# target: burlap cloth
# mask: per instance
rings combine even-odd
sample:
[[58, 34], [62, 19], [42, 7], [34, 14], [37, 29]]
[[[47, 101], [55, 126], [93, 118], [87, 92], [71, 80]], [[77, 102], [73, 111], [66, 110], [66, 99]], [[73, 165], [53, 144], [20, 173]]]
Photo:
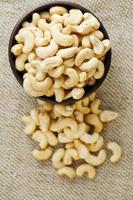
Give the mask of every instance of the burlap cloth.
[[91, 181], [84, 178], [71, 181], [65, 178], [61, 178], [57, 176], [50, 162], [40, 163], [38, 162], [32, 157], [31, 152], [33, 148], [33, 144], [27, 138], [23, 132], [23, 126], [21, 122], [21, 116], [28, 112], [35, 104], [35, 99], [28, 96], [15, 80], [10, 68], [7, 51], [8, 43], [11, 32], [18, 19], [27, 11], [46, 2], [48, 2], [44, 0], [0, 0], [0, 200], [87, 200], [133, 200], [133, 0], [84, 0], [76, 1], [80, 4], [94, 12], [104, 24], [107, 29], [111, 39], [113, 48], [113, 54], [112, 63], [109, 75], [104, 83], [98, 91], [103, 100], [103, 107], [110, 108], [119, 112], [120, 116], [117, 121], [107, 126], [104, 132], [105, 141], [113, 140], [117, 141], [123, 148], [123, 156], [120, 162], [114, 165], [110, 164], [109, 160], [102, 166], [98, 170], [98, 174], [95, 180]]

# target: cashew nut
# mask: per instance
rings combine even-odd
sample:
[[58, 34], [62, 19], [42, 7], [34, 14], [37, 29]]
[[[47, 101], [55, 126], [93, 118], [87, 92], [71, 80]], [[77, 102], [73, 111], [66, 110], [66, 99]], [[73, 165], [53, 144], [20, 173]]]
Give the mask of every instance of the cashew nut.
[[55, 112], [57, 112], [63, 116], [68, 117], [72, 115], [73, 111], [73, 109], [69, 110], [67, 110], [67, 106], [60, 104], [55, 104], [54, 109]]
[[76, 110], [74, 113], [74, 115], [75, 119], [79, 122], [83, 122], [84, 121], [84, 117], [83, 113], [80, 112]]
[[81, 99], [83, 96], [85, 92], [86, 91], [82, 88], [73, 88], [72, 91], [72, 95], [73, 99]]
[[99, 110], [99, 107], [101, 103], [101, 100], [99, 99], [95, 99], [91, 102], [90, 106], [91, 112], [98, 115], [101, 113], [101, 110]]
[[[44, 32], [48, 30], [49, 31], [51, 31], [51, 29], [54, 23], [55, 25], [55, 22], [54, 21], [50, 23], [47, 23], [46, 19], [40, 19], [38, 23], [38, 26], [40, 30], [44, 31]], [[41, 37], [42, 37], [42, 36], [41, 35]]]
[[90, 108], [86, 106], [84, 106], [82, 101], [78, 101], [77, 103], [76, 101], [76, 109], [81, 112], [81, 113], [85, 115], [89, 113], [90, 113]]
[[118, 113], [112, 111], [106, 110], [105, 110], [101, 112], [100, 116], [100, 120], [105, 123], [111, 122], [112, 121], [116, 119], [119, 115]]
[[76, 174], [73, 168], [69, 167], [64, 167], [62, 168], [57, 170], [57, 174], [61, 176], [65, 175], [66, 176], [70, 178], [71, 179], [73, 179], [76, 175]]
[[87, 163], [93, 166], [98, 166], [104, 163], [106, 159], [106, 151], [103, 149], [99, 151], [97, 156], [93, 155], [89, 153], [85, 160]]
[[86, 35], [82, 37], [82, 39], [81, 43], [84, 49], [85, 48], [91, 48], [90, 35]]
[[106, 53], [110, 50], [111, 46], [110, 40], [106, 39], [102, 41], [102, 42], [104, 46], [104, 52], [101, 54], [100, 55], [96, 55], [97, 58], [100, 58], [104, 57]]
[[[48, 131], [46, 132], [45, 133], [46, 137], [49, 145], [54, 146], [56, 146], [58, 144], [58, 140], [54, 133], [50, 132], [52, 131]], [[45, 123], [45, 122], [44, 121], [44, 123]]]
[[56, 101], [58, 102], [62, 102], [65, 96], [65, 92], [63, 88], [54, 88], [54, 92]]
[[40, 15], [37, 13], [33, 13], [32, 18], [32, 24], [35, 26], [39, 25], [38, 24], [39, 19], [40, 21]]
[[37, 131], [33, 133], [32, 137], [35, 141], [39, 142], [39, 145], [41, 149], [45, 149], [47, 147], [48, 143], [47, 139], [45, 135], [45, 134], [38, 130]]
[[20, 55], [22, 53], [23, 45], [21, 44], [17, 44], [15, 45], [11, 48], [11, 52], [16, 56]]
[[28, 55], [26, 54], [21, 54], [17, 56], [15, 62], [15, 66], [18, 71], [23, 71], [25, 68], [25, 62], [27, 61], [28, 57]]
[[95, 99], [96, 95], [95, 91], [94, 93], [93, 93], [89, 96], [89, 100], [92, 101]]
[[82, 12], [78, 9], [71, 9], [69, 12], [68, 16], [66, 18], [65, 16], [64, 24], [65, 26], [70, 25], [79, 25], [81, 23], [83, 16]]
[[69, 143], [73, 141], [73, 139], [69, 137], [65, 136], [67, 135], [63, 133], [59, 133], [61, 134], [58, 134], [58, 141], [61, 143]]
[[67, 26], [63, 28], [62, 33], [65, 34], [70, 35], [71, 33], [71, 25], [67, 25]]
[[74, 140], [74, 145], [78, 152], [80, 158], [85, 159], [88, 157], [89, 153], [89, 151], [87, 147], [79, 140]]
[[45, 133], [47, 131], [48, 131], [50, 124], [50, 115], [49, 114], [45, 112], [46, 113], [40, 113], [39, 116], [39, 122], [40, 126], [39, 126], [41, 131]]
[[39, 125], [39, 110], [37, 109], [33, 109], [30, 111], [30, 115], [32, 119], [37, 126]]
[[96, 69], [98, 65], [98, 61], [100, 61], [96, 58], [94, 57], [92, 58], [88, 61], [87, 62], [83, 62], [79, 67], [81, 71], [84, 71], [89, 72], [94, 69]]
[[111, 150], [113, 154], [110, 159], [111, 162], [114, 163], [120, 160], [122, 154], [122, 150], [120, 146], [121, 145], [119, 145], [115, 142], [109, 142], [107, 146], [107, 148]]
[[91, 35], [90, 38], [90, 40], [92, 44], [94, 53], [97, 55], [99, 55], [103, 54], [104, 50], [105, 46], [104, 48], [104, 45], [101, 40], [100, 40], [96, 37], [93, 35]]
[[54, 81], [53, 88], [61, 88], [64, 81], [64, 78], [62, 77], [58, 78], [55, 78]]
[[62, 16], [58, 14], [54, 14], [51, 16], [51, 20], [57, 22], [55, 23], [59, 23], [63, 24], [64, 23], [64, 19], [63, 16]]
[[99, 134], [95, 132], [96, 133], [91, 134], [87, 133], [84, 133], [84, 134], [80, 136], [80, 140], [85, 143], [88, 144], [92, 144], [98, 141], [99, 137]]
[[102, 136], [99, 136], [99, 138], [96, 142], [92, 144], [88, 144], [87, 146], [89, 150], [89, 151], [93, 152], [97, 152], [98, 151], [103, 147], [104, 141]]
[[77, 55], [75, 59], [75, 64], [76, 66], [80, 66], [84, 61], [84, 60], [88, 59], [86, 60], [90, 60], [94, 55], [93, 51], [91, 49], [87, 48], [86, 48], [82, 50], [77, 54]]
[[97, 30], [89, 34], [89, 36], [93, 36], [92, 35], [99, 39], [100, 40], [102, 40], [104, 38], [104, 34], [99, 30]]
[[87, 80], [87, 73], [85, 72], [80, 72], [79, 75], [79, 82], [83, 82]]
[[101, 133], [103, 129], [103, 124], [100, 120], [98, 116], [98, 115], [91, 113], [85, 116], [85, 122], [90, 125], [94, 126], [94, 132]]
[[61, 76], [64, 72], [64, 65], [61, 65], [57, 66], [57, 67], [52, 69], [48, 71], [49, 76], [53, 77], [55, 81], [55, 77], [56, 78], [62, 77]]
[[40, 17], [41, 19], [45, 19], [49, 22], [51, 20], [51, 16], [49, 12], [45, 11], [44, 11], [40, 13]]
[[65, 68], [73, 67], [75, 63], [75, 59], [74, 58], [71, 58], [64, 60], [63, 64]]
[[44, 160], [48, 160], [51, 156], [53, 152], [52, 148], [50, 147], [49, 147], [44, 150], [40, 150], [42, 151], [36, 150], [38, 149], [33, 150], [32, 154], [34, 157], [35, 158], [38, 160], [43, 161]]
[[78, 75], [76, 70], [72, 68], [66, 68], [65, 72], [63, 73], [69, 77], [65, 79], [67, 80], [64, 81], [63, 87], [67, 88], [68, 89], [69, 89], [77, 85], [78, 81]]
[[35, 61], [35, 54], [36, 53], [32, 52], [28, 55], [28, 62], [31, 63], [34, 59]]
[[72, 35], [74, 40], [72, 47], [78, 47], [80, 42], [79, 39], [79, 37], [75, 34]]
[[22, 30], [19, 34], [22, 39], [24, 43], [23, 49], [23, 53], [29, 53], [33, 50], [34, 46], [34, 39], [35, 41], [33, 33], [31, 31], [27, 30]]
[[65, 7], [59, 6], [54, 6], [50, 8], [49, 11], [50, 15], [56, 14], [60, 15], [64, 15], [62, 14], [67, 13], [67, 9]]
[[57, 56], [59, 56], [63, 58], [63, 59], [67, 59], [72, 57], [76, 55], [79, 51], [79, 48], [77, 47], [68, 47], [70, 48], [61, 49], [57, 52]]
[[96, 175], [96, 171], [94, 167], [88, 164], [81, 164], [81, 165], [77, 167], [76, 172], [76, 174], [78, 177], [82, 177], [86, 172], [88, 176], [88, 178], [93, 179]]
[[65, 165], [71, 165], [72, 163], [72, 159], [77, 160], [79, 159], [78, 153], [76, 149], [72, 148], [70, 148], [66, 150], [64, 156], [63, 161]]
[[61, 168], [65, 166], [64, 161], [63, 163], [63, 159], [65, 152], [66, 151], [62, 148], [59, 148], [59, 149], [55, 151], [52, 157], [52, 163], [54, 167], [58, 169], [59, 168]]
[[102, 61], [98, 60], [98, 65], [96, 69], [96, 71], [93, 76], [94, 76], [95, 79], [100, 79], [104, 74], [105, 69], [104, 65]]
[[31, 116], [24, 116], [22, 119], [22, 120], [25, 125], [25, 129], [24, 130], [25, 134], [30, 135], [35, 131], [36, 127], [36, 125], [32, 119]]

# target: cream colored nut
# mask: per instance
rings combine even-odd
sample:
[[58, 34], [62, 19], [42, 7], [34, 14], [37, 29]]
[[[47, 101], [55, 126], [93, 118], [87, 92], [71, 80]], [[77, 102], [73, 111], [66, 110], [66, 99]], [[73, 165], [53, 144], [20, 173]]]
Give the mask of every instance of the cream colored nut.
[[54, 14], [51, 16], [51, 20], [57, 22], [55, 23], [59, 23], [63, 24], [64, 23], [64, 19], [63, 16], [62, 16], [58, 14]]
[[64, 78], [62, 76], [59, 78], [55, 78], [54, 81], [53, 88], [57, 88], [55, 89], [60, 88], [61, 88], [64, 81]]
[[71, 165], [72, 163], [72, 158], [74, 160], [78, 160], [79, 158], [77, 150], [73, 148], [70, 148], [66, 150], [64, 156], [63, 161], [65, 165]]
[[96, 156], [92, 154], [89, 153], [89, 154], [85, 160], [87, 163], [93, 166], [98, 166], [104, 163], [106, 159], [106, 151], [103, 149], [101, 149], [98, 153], [98, 155]]
[[55, 134], [50, 131], [46, 131], [48, 132], [45, 132], [45, 134], [47, 138], [48, 144], [52, 146], [56, 146], [58, 144], [58, 140]]
[[[96, 72], [97, 67], [91, 70], [87, 73], [87, 77], [88, 83], [91, 82], [91, 79], [93, 79]], [[94, 81], [92, 81], [92, 82], [93, 82]]]
[[41, 62], [40, 66], [40, 70], [43, 72], [47, 72], [52, 69], [56, 67], [61, 65], [63, 63], [63, 59], [61, 57], [57, 56], [54, 56], [47, 58]]
[[21, 54], [17, 56], [15, 62], [15, 66], [18, 71], [23, 71], [25, 68], [25, 62], [27, 61], [28, 57], [28, 55], [26, 54]]
[[33, 13], [32, 18], [32, 24], [35, 26], [39, 25], [38, 24], [39, 19], [40, 21], [40, 15], [37, 13]]
[[80, 43], [78, 36], [75, 34], [71, 35], [73, 36], [74, 40], [72, 47], [78, 47], [79, 45], [79, 41]]
[[65, 26], [70, 25], [79, 25], [81, 22], [83, 18], [83, 16], [82, 12], [78, 9], [71, 9], [69, 12], [68, 16], [66, 18], [65, 16], [64, 24]]
[[104, 74], [105, 69], [104, 64], [103, 62], [99, 60], [98, 63], [98, 65], [95, 73], [94, 76], [95, 79], [100, 79]]
[[65, 79], [67, 80], [64, 81], [63, 87], [66, 89], [69, 89], [77, 85], [78, 81], [78, 74], [76, 70], [72, 68], [66, 68], [65, 72], [63, 73], [67, 76], [69, 77]]
[[40, 113], [39, 116], [39, 122], [40, 126], [39, 126], [41, 131], [45, 133], [47, 130], [48, 132], [48, 130], [50, 126], [50, 115], [46, 112], [44, 113]]
[[65, 96], [65, 92], [63, 88], [54, 88], [55, 98], [57, 102], [62, 102]]
[[73, 67], [75, 64], [75, 58], [73, 58], [75, 57], [64, 60], [63, 64], [65, 68]]
[[31, 69], [30, 67], [28, 73], [32, 74], [34, 77], [36, 74], [36, 68], [35, 70], [32, 66]]
[[41, 47], [45, 46], [49, 44], [49, 40], [47, 38], [37, 37], [35, 40], [35, 44], [37, 47]]
[[76, 101], [76, 109], [81, 112], [81, 113], [85, 115], [89, 113], [90, 113], [90, 108], [86, 106], [83, 106], [82, 101], [78, 101], [77, 103]]
[[87, 77], [87, 73], [85, 72], [80, 72], [79, 75], [79, 82], [83, 82], [86, 81]]
[[45, 47], [40, 47], [36, 48], [36, 53], [39, 58], [44, 59], [48, 58], [55, 55], [59, 48], [58, 44], [56, 44], [56, 42], [52, 39], [49, 45]]
[[85, 12], [83, 16], [84, 19], [87, 20], [85, 19], [90, 19], [94, 17], [93, 14], [89, 13], [90, 12]]
[[[45, 31], [49, 30], [50, 31], [52, 26], [54, 22], [52, 23], [47, 23], [46, 19], [40, 19], [38, 23], [38, 25], [39, 29], [45, 32]], [[42, 37], [42, 36], [41, 35], [41, 37]]]
[[99, 136], [99, 138], [96, 142], [92, 144], [88, 144], [87, 146], [90, 152], [96, 152], [100, 150], [103, 146], [104, 145], [104, 141], [102, 136]]
[[20, 34], [22, 31], [26, 31], [24, 30], [28, 31], [32, 32], [32, 33], [35, 38], [38, 37], [43, 37], [43, 31], [39, 28], [36, 27], [32, 25], [33, 26], [29, 26], [21, 29], [19, 31]]
[[97, 59], [98, 58], [104, 57], [109, 50], [110, 50], [111, 46], [110, 40], [106, 39], [102, 41], [104, 46], [104, 48], [105, 48], [103, 53], [99, 55], [97, 55]]
[[31, 64], [30, 63], [26, 63], [24, 66], [25, 69], [28, 73], [29, 71], [30, 70], [28, 69], [33, 68]]
[[25, 134], [30, 135], [35, 131], [36, 127], [36, 125], [30, 116], [24, 116], [22, 119], [22, 120], [25, 125], [25, 129], [24, 130]]
[[96, 93], [95, 92], [93, 93], [89, 96], [89, 100], [92, 101], [96, 98]]
[[39, 81], [43, 81], [46, 77], [46, 73], [39, 71], [36, 73], [36, 80]]
[[36, 108], [35, 108], [30, 111], [30, 115], [32, 119], [37, 126], [39, 125], [39, 110]]
[[60, 119], [57, 121], [52, 123], [50, 127], [50, 130], [56, 132], [60, 131], [66, 128], [70, 128], [71, 132], [76, 132], [78, 128], [77, 122], [73, 119], [68, 117], [69, 118]]
[[45, 91], [45, 95], [48, 97], [54, 96], [54, 90], [52, 86], [47, 90]]
[[92, 58], [94, 55], [93, 51], [91, 49], [87, 48], [84, 48], [86, 49], [81, 50], [77, 55], [75, 59], [75, 64], [76, 66], [80, 66], [86, 59], [88, 60], [92, 59]]
[[86, 172], [88, 176], [88, 178], [92, 179], [95, 178], [96, 174], [96, 171], [94, 167], [88, 164], [81, 164], [81, 165], [77, 167], [76, 171], [76, 175], [79, 177], [82, 177]]
[[98, 59], [94, 57], [92, 58], [88, 61], [87, 62], [83, 62], [79, 67], [81, 71], [91, 72], [90, 71], [97, 68], [98, 64]]
[[38, 149], [33, 150], [32, 155], [33, 155], [35, 159], [42, 161], [44, 160], [48, 160], [51, 156], [53, 152], [53, 151], [51, 147], [49, 147], [44, 150], [40, 150], [42, 151], [36, 150]]
[[91, 114], [86, 115], [85, 118], [85, 122], [90, 125], [94, 126], [94, 132], [101, 133], [103, 129], [103, 124], [100, 120], [98, 116], [98, 115], [90, 113]]
[[84, 117], [83, 113], [80, 112], [76, 110], [75, 112], [74, 110], [74, 115], [75, 119], [79, 122], [83, 122], [84, 121]]
[[58, 133], [58, 139], [59, 143], [69, 143], [73, 141], [73, 139], [69, 137], [69, 139], [64, 133], [60, 133], [59, 135]]
[[22, 53], [23, 45], [21, 44], [17, 44], [15, 45], [11, 48], [11, 52], [16, 56], [20, 55]]
[[37, 131], [33, 133], [32, 137], [35, 141], [39, 142], [39, 145], [41, 149], [45, 149], [47, 147], [48, 143], [47, 139], [45, 135], [45, 134], [38, 130]]
[[35, 60], [32, 60], [30, 64], [33, 65], [31, 66], [38, 70], [40, 69], [40, 67], [41, 61], [39, 60], [33, 59]]
[[97, 55], [99, 55], [103, 54], [105, 48], [104, 45], [101, 40], [100, 40], [96, 37], [93, 35], [91, 35], [90, 38], [90, 40], [92, 44], [94, 53]]
[[114, 163], [120, 160], [122, 154], [122, 150], [120, 146], [121, 145], [119, 145], [115, 142], [110, 142], [107, 144], [107, 148], [111, 150], [113, 154], [110, 159], [111, 162]]
[[94, 36], [100, 40], [103, 40], [104, 36], [104, 34], [99, 30], [97, 30], [89, 34], [89, 36], [93, 35]]
[[67, 26], [63, 28], [62, 33], [65, 34], [70, 35], [71, 33], [71, 27], [72, 26], [68, 25]]
[[105, 110], [101, 112], [100, 116], [100, 120], [105, 123], [111, 122], [112, 121], [116, 119], [119, 115], [118, 113], [108, 110]]
[[62, 104], [55, 104], [54, 107], [54, 112], [57, 112], [63, 116], [68, 117], [72, 115], [73, 113], [73, 109], [69, 110], [67, 110], [67, 106], [66, 106]]
[[72, 141], [71, 143], [67, 143], [65, 146], [66, 149], [74, 148], [74, 143]]
[[79, 140], [74, 140], [74, 145], [78, 152], [80, 158], [85, 159], [88, 157], [89, 153], [89, 151], [87, 147]]
[[62, 26], [61, 28], [60, 24], [55, 24], [57, 25], [53, 25], [52, 30], [52, 36], [55, 42], [60, 45], [64, 47], [71, 46], [73, 44], [74, 40], [72, 35], [67, 35], [62, 33], [61, 30], [62, 32]]
[[20, 44], [24, 42], [23, 41], [22, 36], [21, 38], [19, 34], [18, 33], [15, 37], [15, 40], [18, 41], [16, 42]]
[[24, 26], [24, 28], [29, 26], [33, 26], [33, 24], [28, 22], [29, 21], [25, 21], [22, 25], [23, 28]]
[[65, 176], [64, 175], [71, 179], [73, 179], [76, 175], [76, 174], [73, 168], [69, 167], [64, 167], [62, 168], [61, 168], [57, 170], [57, 174], [61, 176]]
[[35, 61], [35, 54], [36, 53], [32, 52], [28, 55], [28, 62], [31, 63], [34, 59]]
[[19, 34], [22, 39], [24, 43], [23, 49], [23, 53], [29, 53], [33, 50], [34, 46], [34, 40], [35, 42], [34, 36], [32, 32], [28, 30], [22, 30]]
[[39, 81], [43, 81], [46, 77], [46, 73], [42, 72], [40, 69], [40, 67], [41, 61], [37, 60], [32, 60], [34, 61], [31, 61], [32, 68], [33, 66], [36, 70], [36, 80]]
[[57, 78], [61, 77], [61, 76], [64, 72], [64, 65], [60, 65], [55, 68], [48, 71], [49, 76], [55, 78], [53, 79]]
[[99, 137], [99, 134], [95, 132], [93, 134], [85, 133], [84, 134], [80, 136], [80, 140], [83, 142], [87, 144], [92, 144], [98, 141]]
[[49, 12], [45, 11], [44, 11], [40, 13], [40, 17], [41, 19], [45, 19], [49, 22], [51, 20], [51, 16]]
[[92, 46], [90, 40], [90, 35], [86, 35], [82, 37], [81, 43], [84, 49], [85, 48], [91, 48]]
[[59, 149], [55, 151], [52, 157], [52, 163], [55, 169], [56, 168], [58, 169], [64, 167], [65, 165], [63, 161], [64, 153], [65, 155], [65, 150], [63, 148], [59, 148]]
[[87, 97], [83, 99], [82, 102], [83, 106], [89, 106], [90, 101], [89, 98], [90, 97]]
[[63, 59], [67, 59], [73, 57], [79, 52], [79, 48], [77, 47], [71, 47], [67, 48], [58, 50], [57, 55], [58, 56], [62, 57]]
[[90, 106], [91, 112], [98, 115], [101, 113], [101, 110], [99, 110], [99, 107], [101, 103], [101, 100], [99, 99], [95, 99], [91, 102]]
[[82, 88], [73, 88], [72, 91], [72, 95], [73, 99], [81, 99], [83, 96], [85, 92], [86, 91]]
[[62, 14], [67, 13], [67, 9], [65, 7], [59, 6], [54, 6], [50, 8], [49, 11], [50, 15], [56, 14], [60, 15], [64, 15]]

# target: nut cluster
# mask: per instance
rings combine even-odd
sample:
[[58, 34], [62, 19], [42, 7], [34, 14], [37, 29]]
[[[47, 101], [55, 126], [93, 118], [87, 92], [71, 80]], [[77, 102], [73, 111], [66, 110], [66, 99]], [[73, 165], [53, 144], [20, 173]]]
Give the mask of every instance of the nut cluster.
[[78, 9], [72, 9], [68, 10], [61, 6], [54, 6], [49, 9], [49, 12], [45, 11], [39, 14], [35, 12], [32, 16], [32, 22], [24, 22], [21, 28], [15, 38], [18, 44], [14, 45], [11, 50], [16, 57], [15, 64], [17, 70], [24, 72], [23, 80], [23, 86], [26, 92], [32, 96], [38, 97], [44, 95], [50, 97], [55, 95], [56, 102], [60, 102], [71, 97], [74, 99], [81, 99], [85, 93], [84, 86], [89, 85], [94, 85], [97, 79], [99, 79], [103, 76], [105, 68], [103, 62], [106, 54], [109, 50], [111, 46], [109, 39], [104, 39], [103, 33], [99, 30], [100, 24], [96, 17], [95, 17], [90, 13], [83, 13]]
[[[95, 92], [92, 95], [86, 98], [71, 105], [61, 105], [57, 104], [53, 105], [49, 103], [38, 100], [39, 105], [35, 108], [31, 110], [30, 115], [23, 117], [23, 121], [25, 125], [25, 133], [38, 144], [38, 149], [33, 150], [32, 155], [38, 160], [44, 161], [51, 158], [53, 166], [57, 170], [57, 174], [61, 175], [65, 175], [71, 179], [77, 176], [80, 177], [87, 173], [87, 178], [93, 179], [96, 175], [96, 168], [105, 162], [107, 155], [106, 151], [106, 147], [112, 151], [112, 154], [110, 160], [113, 163], [117, 162], [120, 158], [122, 153], [121, 147], [115, 142], [110, 142], [106, 145], [105, 145], [103, 136], [101, 134], [103, 130], [104, 124], [110, 122], [118, 117], [118, 113], [108, 110], [101, 111], [100, 107], [101, 101], [98, 97], [97, 99]], [[74, 164], [77, 160], [81, 160], [83, 162], [78, 167], [74, 168]], [[56, 150], [53, 148], [56, 147]]]

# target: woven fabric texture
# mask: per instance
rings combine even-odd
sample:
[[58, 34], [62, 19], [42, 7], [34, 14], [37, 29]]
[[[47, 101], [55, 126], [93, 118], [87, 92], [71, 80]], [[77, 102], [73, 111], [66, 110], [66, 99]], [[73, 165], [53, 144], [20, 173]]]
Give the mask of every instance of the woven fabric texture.
[[114, 165], [110, 163], [108, 158], [106, 163], [97, 169], [97, 177], [92, 181], [85, 178], [81, 179], [70, 180], [63, 178], [57, 176], [52, 166], [50, 161], [44, 163], [38, 162], [32, 157], [31, 152], [35, 145], [27, 138], [23, 132], [23, 126], [21, 122], [21, 117], [30, 111], [36, 103], [35, 99], [27, 95], [14, 78], [9, 65], [7, 49], [10, 35], [14, 26], [18, 20], [23, 14], [40, 5], [47, 2], [46, 0], [0, 0], [0, 200], [87, 200], [133, 200], [133, 0], [80, 0], [75, 1], [95, 13], [103, 23], [109, 34], [112, 44], [113, 54], [111, 68], [108, 76], [106, 80], [98, 90], [99, 95], [103, 101], [102, 108], [112, 109], [120, 113], [119, 119], [106, 127], [103, 134], [106, 141], [116, 141], [123, 147], [123, 156], [120, 162]]

